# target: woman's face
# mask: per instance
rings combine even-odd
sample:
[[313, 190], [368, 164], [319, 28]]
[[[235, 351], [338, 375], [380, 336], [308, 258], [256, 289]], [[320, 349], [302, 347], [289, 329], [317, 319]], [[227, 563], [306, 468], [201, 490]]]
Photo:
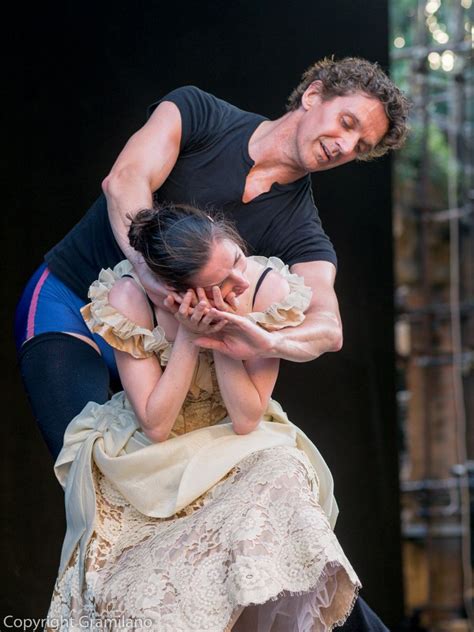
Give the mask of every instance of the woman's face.
[[219, 287], [222, 297], [225, 298], [229, 292], [234, 292], [237, 296], [242, 294], [250, 285], [245, 274], [247, 264], [247, 260], [242, 250], [236, 243], [229, 239], [222, 239], [224, 240], [214, 241], [209, 259], [205, 266], [197, 273], [190, 277], [189, 281], [192, 287], [202, 287], [209, 298], [213, 298], [212, 289], [215, 286]]

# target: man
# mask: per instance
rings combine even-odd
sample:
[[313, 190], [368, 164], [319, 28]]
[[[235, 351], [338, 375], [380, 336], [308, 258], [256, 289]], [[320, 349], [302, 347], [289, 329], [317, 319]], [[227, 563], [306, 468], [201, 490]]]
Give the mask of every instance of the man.
[[[406, 133], [407, 102], [398, 90], [377, 67], [363, 60], [349, 58], [340, 62], [327, 60], [317, 63], [305, 73], [302, 81], [290, 97], [288, 114], [274, 121], [260, 120], [248, 138], [247, 155], [230, 169], [219, 168], [220, 153], [212, 156], [213, 164], [203, 172], [199, 157], [183, 157], [182, 162], [191, 161], [192, 167], [176, 166], [187, 146], [200, 142], [194, 138], [183, 142], [183, 116], [186, 135], [189, 125], [208, 127], [201, 134], [207, 136], [213, 109], [224, 117], [228, 114], [196, 89], [188, 88], [189, 94], [172, 93], [158, 104], [147, 124], [130, 139], [103, 184], [112, 229], [121, 249], [140, 271], [141, 280], [157, 301], [167, 293], [166, 288], [158, 289], [127, 241], [128, 213], [152, 206], [152, 192], [157, 191], [156, 198], [221, 207], [234, 218], [240, 231], [258, 254], [278, 255], [292, 266], [292, 271], [303, 276], [313, 290], [313, 301], [304, 325], [293, 330], [269, 334], [245, 321], [236, 319], [221, 340], [200, 339], [202, 345], [245, 358], [253, 355], [272, 356], [295, 361], [310, 361], [325, 352], [340, 350], [342, 343], [342, 330], [334, 288], [336, 256], [320, 225], [313, 224], [306, 214], [305, 222], [297, 226], [314, 234], [316, 242], [308, 243], [308, 235], [296, 234], [285, 214], [279, 218], [280, 236], [274, 238], [269, 250], [251, 238], [251, 226], [241, 227], [240, 213], [250, 214], [263, 195], [272, 195], [274, 186], [282, 188], [299, 183], [298, 188], [314, 213], [307, 173], [333, 168], [355, 159], [369, 159], [401, 145]], [[209, 146], [219, 134], [226, 139], [232, 133], [222, 129], [189, 153], [202, 153], [207, 161], [211, 153]], [[293, 254], [287, 244], [281, 244], [284, 230], [290, 239], [307, 239], [300, 252]], [[278, 205], [288, 203], [282, 190], [280, 199], [274, 198], [268, 211], [276, 224]], [[171, 179], [189, 182], [184, 191], [165, 182], [171, 173]], [[223, 192], [219, 191], [218, 170], [228, 175]], [[246, 140], [249, 131], [245, 126], [235, 132]], [[192, 169], [196, 169], [197, 181], [192, 185]], [[232, 191], [233, 179], [240, 198]], [[223, 128], [222, 121], [211, 123]], [[246, 173], [238, 174], [242, 164]]]
[[[35, 273], [20, 302], [16, 327], [22, 376], [38, 423], [53, 455], [58, 455], [67, 423], [91, 400], [101, 403], [108, 399], [109, 371], [114, 372], [113, 355], [99, 336], [91, 336], [78, 312], [87, 299], [87, 289], [102, 268], [111, 267], [125, 256], [132, 262], [153, 301], [175, 311], [180, 298], [153, 278], [127, 240], [129, 218], [140, 209], [152, 207], [153, 198], [220, 209], [235, 221], [238, 229], [255, 254], [279, 256], [312, 287], [314, 297], [302, 326], [269, 333], [243, 318], [233, 318], [218, 337], [202, 336], [199, 344], [241, 358], [276, 356], [301, 363], [342, 347], [342, 330], [334, 284], [337, 257], [322, 228], [312, 197], [309, 173], [333, 168], [355, 159], [366, 160], [401, 146], [406, 135], [407, 100], [376, 64], [355, 57], [338, 61], [324, 59], [310, 67], [290, 97], [287, 113], [274, 121], [241, 110], [193, 87], [177, 89], [153, 106], [147, 123], [130, 138], [103, 184], [104, 194], [66, 238], [46, 255], [46, 263]], [[359, 605], [344, 629], [384, 629], [370, 610]], [[227, 295], [226, 300], [231, 306], [235, 297]]]

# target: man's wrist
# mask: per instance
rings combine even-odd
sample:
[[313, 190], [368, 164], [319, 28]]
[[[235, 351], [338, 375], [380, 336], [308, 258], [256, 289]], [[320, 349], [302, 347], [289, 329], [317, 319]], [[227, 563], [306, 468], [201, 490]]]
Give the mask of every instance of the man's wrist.
[[280, 331], [271, 331], [273, 332], [268, 332], [266, 347], [260, 355], [261, 357], [266, 358], [280, 358], [282, 353], [283, 347], [285, 340], [284, 336], [282, 335]]
[[139, 271], [144, 270], [149, 271], [148, 267], [144, 260], [143, 255], [130, 247], [127, 257], [138, 273]]

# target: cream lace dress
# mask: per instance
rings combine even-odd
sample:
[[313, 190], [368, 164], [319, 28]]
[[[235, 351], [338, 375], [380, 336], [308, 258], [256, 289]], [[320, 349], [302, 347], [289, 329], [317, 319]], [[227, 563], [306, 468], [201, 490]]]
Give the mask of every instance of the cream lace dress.
[[[224, 632], [232, 627], [237, 632], [325, 632], [344, 622], [351, 610], [361, 584], [332, 532], [337, 514], [331, 474], [315, 446], [288, 418], [278, 403], [272, 400], [257, 430], [247, 435], [235, 435], [217, 386], [211, 351], [201, 351], [192, 384], [169, 440], [152, 444], [140, 430], [132, 409], [123, 392], [101, 406], [91, 401], [66, 429], [63, 448], [55, 464], [55, 472], [65, 491], [67, 530], [58, 574], [47, 619], [47, 630], [122, 629], [143, 628], [159, 632]], [[117, 279], [134, 271], [126, 260], [111, 270], [103, 270], [88, 292], [92, 302], [83, 308], [83, 315], [90, 329], [101, 334], [111, 345], [141, 359], [155, 353], [165, 368], [172, 348], [159, 325], [151, 331], [135, 325], [109, 305], [108, 293]], [[310, 300], [310, 289], [278, 259], [257, 257], [258, 261], [279, 271], [290, 283], [290, 296], [283, 302], [247, 316], [269, 330], [300, 324]]]

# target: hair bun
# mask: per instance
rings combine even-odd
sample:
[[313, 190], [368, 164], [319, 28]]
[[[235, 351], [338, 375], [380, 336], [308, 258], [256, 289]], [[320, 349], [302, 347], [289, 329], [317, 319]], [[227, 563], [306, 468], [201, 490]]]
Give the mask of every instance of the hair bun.
[[126, 216], [131, 219], [128, 235], [130, 245], [139, 252], [143, 253], [149, 241], [150, 235], [152, 233], [156, 230], [158, 223], [158, 210], [154, 209], [142, 209], [132, 219], [130, 215]]

